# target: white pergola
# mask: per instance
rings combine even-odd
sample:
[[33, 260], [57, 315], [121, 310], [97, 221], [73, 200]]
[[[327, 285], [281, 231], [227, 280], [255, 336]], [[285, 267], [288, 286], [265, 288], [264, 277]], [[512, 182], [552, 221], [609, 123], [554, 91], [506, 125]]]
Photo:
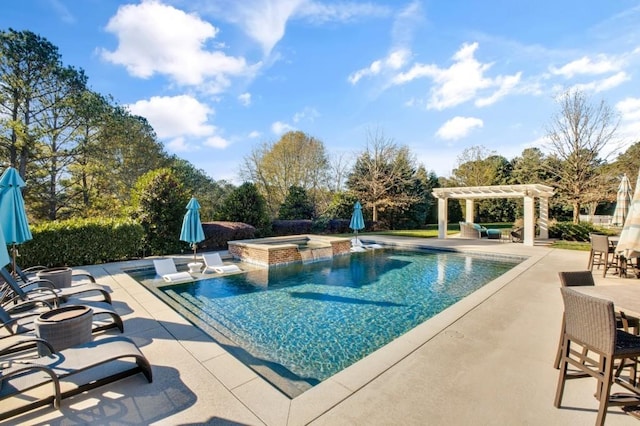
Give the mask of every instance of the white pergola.
[[526, 184], [524, 185], [509, 185], [466, 187], [438, 188], [433, 189], [433, 194], [438, 200], [438, 238], [447, 238], [448, 208], [448, 199], [464, 199], [466, 203], [465, 221], [474, 222], [474, 200], [496, 198], [524, 198], [524, 245], [534, 246], [535, 225], [534, 221], [535, 215], [535, 198], [539, 198], [539, 216], [540, 238], [544, 239], [548, 238], [548, 199], [554, 195], [554, 189], [549, 186], [538, 184]]

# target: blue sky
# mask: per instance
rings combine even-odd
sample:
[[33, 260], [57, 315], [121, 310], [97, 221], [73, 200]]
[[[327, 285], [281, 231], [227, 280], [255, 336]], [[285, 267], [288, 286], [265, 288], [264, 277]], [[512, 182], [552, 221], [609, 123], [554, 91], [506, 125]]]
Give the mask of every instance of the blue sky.
[[410, 148], [420, 163], [440, 176], [450, 176], [460, 154], [467, 148], [481, 145], [511, 160], [532, 145], [545, 150], [545, 130], [558, 108], [553, 99], [565, 89], [580, 88], [594, 101], [604, 100], [620, 114], [617, 149], [640, 139], [640, 0], [576, 1], [447, 0], [443, 1], [200, 0], [130, 1], [104, 0], [24, 0], [0, 4], [0, 29], [31, 30], [58, 46], [64, 64], [84, 69], [94, 92], [113, 96], [117, 102], [149, 120], [168, 152], [185, 158], [214, 178], [240, 182], [238, 171], [244, 157], [262, 142], [276, 142], [284, 131], [298, 129], [323, 141], [330, 156], [350, 160], [365, 147], [368, 131], [381, 130], [387, 138]]

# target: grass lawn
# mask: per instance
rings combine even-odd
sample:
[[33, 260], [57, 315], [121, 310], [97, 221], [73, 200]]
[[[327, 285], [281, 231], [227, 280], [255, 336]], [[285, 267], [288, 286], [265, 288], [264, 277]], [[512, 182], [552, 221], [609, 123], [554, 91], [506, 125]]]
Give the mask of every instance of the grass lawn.
[[[425, 229], [403, 230], [381, 231], [360, 233], [360, 235], [384, 235], [423, 238], [438, 238], [438, 232], [437, 225], [427, 225]], [[590, 242], [580, 242], [559, 240], [554, 242], [551, 247], [556, 248], [574, 250], [586, 251], [590, 250]], [[490, 229], [509, 229], [513, 227], [513, 224], [509, 223], [484, 223], [483, 226]], [[447, 235], [455, 234], [460, 231], [458, 222], [454, 224], [448, 224]], [[339, 236], [349, 237], [354, 234], [342, 234]]]

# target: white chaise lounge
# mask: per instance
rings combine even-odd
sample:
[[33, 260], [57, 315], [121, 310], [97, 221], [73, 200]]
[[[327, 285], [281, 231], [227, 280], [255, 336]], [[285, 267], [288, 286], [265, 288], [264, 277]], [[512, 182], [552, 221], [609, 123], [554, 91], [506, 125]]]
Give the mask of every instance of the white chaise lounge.
[[162, 277], [165, 281], [170, 282], [177, 282], [193, 280], [193, 277], [187, 272], [178, 272], [174, 262], [170, 257], [166, 259], [153, 259], [155, 269], [157, 275]]
[[224, 264], [218, 252], [214, 252], [212, 253], [205, 253], [202, 255], [205, 265], [204, 272], [211, 270], [217, 273], [241, 272], [243, 270], [236, 265], [231, 264], [227, 265]]

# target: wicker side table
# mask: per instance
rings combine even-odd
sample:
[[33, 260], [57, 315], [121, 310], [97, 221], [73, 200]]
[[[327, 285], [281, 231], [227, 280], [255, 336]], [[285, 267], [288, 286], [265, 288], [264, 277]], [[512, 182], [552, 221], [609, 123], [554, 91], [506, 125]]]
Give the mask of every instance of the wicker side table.
[[59, 289], [69, 287], [71, 286], [72, 278], [72, 269], [67, 267], [60, 267], [56, 268], [51, 268], [40, 271], [36, 274], [39, 279], [44, 279], [52, 282], [55, 287]]
[[[48, 341], [56, 351], [87, 342], [92, 340], [92, 328], [93, 312], [91, 307], [80, 305], [57, 308], [42, 314], [34, 320], [36, 335], [41, 338]], [[39, 348], [40, 355], [48, 355], [41, 352], [45, 351], [45, 349]]]

